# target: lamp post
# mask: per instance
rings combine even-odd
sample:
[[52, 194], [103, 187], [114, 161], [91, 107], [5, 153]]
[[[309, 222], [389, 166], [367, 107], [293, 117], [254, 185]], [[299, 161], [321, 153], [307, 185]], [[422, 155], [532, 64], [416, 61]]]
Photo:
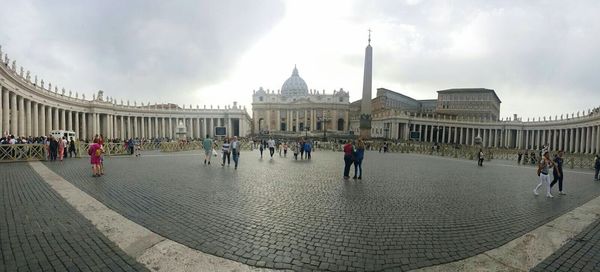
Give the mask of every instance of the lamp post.
[[307, 132], [309, 131], [310, 127], [307, 126], [303, 129], [305, 129], [305, 138], [307, 138], [308, 137]]

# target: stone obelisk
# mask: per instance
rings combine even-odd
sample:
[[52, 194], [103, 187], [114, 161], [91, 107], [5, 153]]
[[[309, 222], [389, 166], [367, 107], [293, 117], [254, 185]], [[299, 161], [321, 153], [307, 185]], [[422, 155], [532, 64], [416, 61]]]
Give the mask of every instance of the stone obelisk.
[[367, 139], [371, 137], [371, 108], [372, 86], [372, 48], [370, 44], [371, 38], [370, 39], [371, 30], [369, 30], [368, 46], [366, 47], [365, 54], [364, 74], [363, 81], [363, 90], [361, 103], [360, 124], [360, 138]]

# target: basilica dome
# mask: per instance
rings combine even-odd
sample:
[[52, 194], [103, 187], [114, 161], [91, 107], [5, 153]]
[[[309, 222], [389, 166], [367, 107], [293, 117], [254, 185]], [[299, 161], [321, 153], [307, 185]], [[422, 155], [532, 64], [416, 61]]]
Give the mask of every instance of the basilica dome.
[[281, 94], [285, 96], [301, 96], [308, 95], [308, 88], [306, 83], [299, 75], [298, 71], [296, 67], [294, 67], [291, 77], [286, 80], [283, 85], [281, 89]]

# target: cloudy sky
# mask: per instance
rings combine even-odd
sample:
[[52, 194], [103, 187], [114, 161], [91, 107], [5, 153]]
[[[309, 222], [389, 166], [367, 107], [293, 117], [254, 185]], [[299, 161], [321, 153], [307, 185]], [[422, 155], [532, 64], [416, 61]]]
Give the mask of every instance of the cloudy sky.
[[107, 96], [139, 102], [171, 102], [180, 104], [223, 105], [236, 101], [250, 107], [252, 91], [259, 88], [280, 89], [295, 65], [311, 89], [331, 91], [342, 88], [350, 92], [352, 101], [361, 97], [363, 63], [368, 29], [373, 29], [374, 65], [373, 96], [377, 87], [383, 87], [420, 99], [436, 98], [436, 90], [459, 87], [481, 87], [495, 89], [502, 101], [501, 114], [504, 118], [515, 113], [525, 117], [553, 115], [600, 106], [600, 1], [443, 1], [397, 0], [283, 1], [272, 0], [148, 1], [139, 0], [67, 1], [22, 0], [18, 1], [0, 1], [0, 41], [3, 51], [45, 82], [90, 95], [101, 88]]

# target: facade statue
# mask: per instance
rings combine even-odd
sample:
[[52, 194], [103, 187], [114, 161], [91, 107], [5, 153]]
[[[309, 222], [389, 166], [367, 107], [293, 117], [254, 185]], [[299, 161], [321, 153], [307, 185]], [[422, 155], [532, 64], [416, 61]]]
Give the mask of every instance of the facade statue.
[[58, 93], [58, 89], [56, 85], [54, 91], [56, 93]]
[[44, 86], [44, 81], [42, 78], [41, 83], [41, 87], [43, 90]]
[[51, 91], [52, 89], [52, 85], [49, 81], [48, 87], [48, 91]]
[[24, 69], [21, 65], [20, 70], [19, 76], [20, 75], [22, 78], [24, 75]]
[[75, 93], [75, 98], [78, 98], [78, 92]]
[[34, 78], [34, 85], [37, 86], [38, 80], [37, 74]]
[[9, 61], [8, 55], [5, 53], [4, 56], [4, 61], [5, 65], [8, 65]]
[[12, 67], [11, 67], [13, 71], [16, 71], [16, 60], [13, 60], [12, 65]]
[[26, 79], [29, 83], [31, 78], [30, 76], [30, 72], [29, 69], [26, 73]]
[[96, 94], [93, 94], [92, 101], [95, 101], [96, 99]]
[[97, 100], [99, 101], [103, 101], [103, 91], [101, 90], [99, 90], [97, 96]]
[[63, 87], [61, 91], [62, 91], [62, 95], [64, 96], [65, 95], [65, 91], [66, 91], [64, 87]]

